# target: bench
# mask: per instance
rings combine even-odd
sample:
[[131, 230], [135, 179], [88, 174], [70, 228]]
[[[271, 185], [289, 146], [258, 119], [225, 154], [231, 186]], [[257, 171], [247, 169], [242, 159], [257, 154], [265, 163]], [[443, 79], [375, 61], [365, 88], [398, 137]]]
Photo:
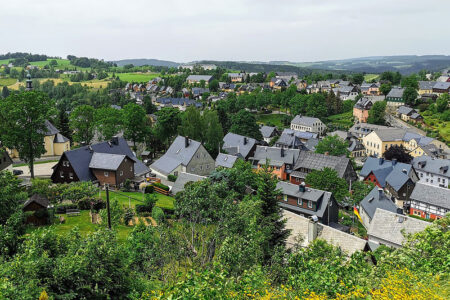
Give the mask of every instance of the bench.
[[78, 209], [66, 209], [66, 215], [71, 216], [76, 216], [80, 215], [80, 210]]

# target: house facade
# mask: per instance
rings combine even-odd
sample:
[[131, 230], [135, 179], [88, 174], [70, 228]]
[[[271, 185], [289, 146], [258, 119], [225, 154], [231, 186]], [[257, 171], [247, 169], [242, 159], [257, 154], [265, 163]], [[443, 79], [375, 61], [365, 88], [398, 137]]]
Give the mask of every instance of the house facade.
[[410, 197], [410, 201], [409, 214], [417, 216], [427, 219], [439, 219], [443, 217], [450, 212], [450, 189], [441, 187], [434, 186], [422, 183], [417, 183]]
[[304, 132], [309, 132], [316, 133], [319, 135], [323, 135], [327, 128], [325, 124], [318, 118], [296, 115], [292, 121], [291, 122], [291, 130], [294, 130]]
[[419, 178], [419, 182], [425, 184], [432, 185], [432, 186], [448, 188], [450, 184], [450, 160], [446, 159], [439, 159], [428, 156], [422, 156], [418, 157], [415, 157], [412, 162], [413, 166], [417, 173]]
[[393, 107], [397, 107], [405, 104], [403, 97], [404, 88], [393, 87], [390, 92], [386, 95], [387, 106]]
[[273, 174], [277, 176], [281, 180], [289, 180], [291, 174], [295, 163], [296, 162], [300, 152], [300, 150], [296, 149], [288, 149], [273, 147], [261, 146], [257, 146], [253, 157], [250, 157], [249, 159], [254, 167], [258, 170], [264, 167], [265, 164], [269, 164], [268, 165]]

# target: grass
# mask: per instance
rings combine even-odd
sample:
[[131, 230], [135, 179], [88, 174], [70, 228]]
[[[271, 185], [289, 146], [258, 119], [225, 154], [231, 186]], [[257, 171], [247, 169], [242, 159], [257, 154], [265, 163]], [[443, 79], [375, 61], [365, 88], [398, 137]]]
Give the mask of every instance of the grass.
[[343, 129], [347, 129], [351, 127], [353, 124], [353, 115], [352, 111], [351, 111], [339, 114], [328, 117], [326, 121], [327, 125], [330, 124], [334, 125], [337, 128]]
[[364, 79], [366, 82], [370, 82], [375, 79], [376, 80], [380, 79], [379, 78], [379, 74], [366, 74], [365, 76], [364, 74]]
[[450, 122], [441, 120], [439, 119], [438, 115], [434, 115], [432, 116], [423, 116], [424, 118], [424, 122], [426, 126], [422, 126], [422, 130], [430, 130], [432, 131], [431, 135], [428, 131], [426, 135], [433, 137], [438, 137], [445, 142], [445, 143], [450, 144]]
[[[116, 77], [118, 76], [122, 81], [131, 82], [146, 82], [150, 80], [159, 76], [161, 75], [158, 73], [145, 73], [137, 72], [135, 73], [115, 73]], [[112, 73], [108, 75], [111, 77]]]
[[17, 79], [13, 78], [0, 78], [0, 86], [10, 86], [16, 83], [17, 81]]
[[[144, 194], [140, 192], [128, 192], [114, 191], [110, 191], [110, 201], [118, 200], [121, 205], [135, 207], [136, 204], [143, 204]], [[166, 196], [161, 194], [155, 193], [157, 197], [158, 201], [157, 200], [156, 206], [163, 208], [170, 209], [174, 209], [174, 197]], [[101, 198], [106, 200], [106, 192], [101, 190]]]
[[[54, 83], [56, 85], [65, 81], [66, 81], [70, 84], [68, 85], [77, 84], [82, 84], [80, 85], [85, 86], [96, 89], [105, 88], [106, 88], [109, 82], [109, 80], [108, 79], [102, 80], [94, 79], [94, 80], [79, 82], [73, 82], [68, 80], [70, 79], [66, 78], [42, 78], [38, 79], [40, 83], [42, 83], [51, 79]], [[15, 82], [15, 83], [7, 87], [10, 89], [13, 90], [18, 90], [20, 86], [24, 86], [26, 82]]]
[[256, 114], [256, 119], [257, 123], [260, 123], [266, 125], [280, 127], [285, 127], [282, 123], [281, 121], [283, 116], [283, 114], [258, 114], [257, 116]]
[[[46, 161], [38, 161], [34, 162], [34, 165], [43, 164], [48, 163], [57, 162], [60, 160], [50, 160]], [[20, 163], [18, 164], [13, 164], [13, 167], [19, 167], [28, 166], [28, 164], [26, 163]]]

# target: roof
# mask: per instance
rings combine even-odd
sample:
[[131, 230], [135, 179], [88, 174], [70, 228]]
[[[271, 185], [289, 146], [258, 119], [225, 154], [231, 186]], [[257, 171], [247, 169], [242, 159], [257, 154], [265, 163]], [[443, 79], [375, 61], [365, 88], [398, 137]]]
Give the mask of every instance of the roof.
[[230, 154], [219, 153], [215, 161], [215, 167], [219, 167], [232, 168], [238, 158], [237, 156], [229, 155]]
[[160, 98], [156, 99], [156, 102], [165, 105], [170, 105], [168, 104], [174, 105], [185, 106], [189, 106], [193, 105], [197, 107], [202, 107], [202, 105], [201, 103], [191, 99], [183, 98], [171, 98], [167, 97], [169, 98]]
[[349, 132], [340, 130], [338, 130], [328, 133], [327, 134], [327, 135], [332, 136], [337, 136], [342, 139], [345, 140], [349, 139], [351, 135]]
[[59, 131], [50, 121], [46, 120], [45, 121], [46, 130], [45, 135], [48, 136], [54, 135], [58, 133], [59, 133]]
[[210, 75], [189, 75], [186, 80], [189, 81], [199, 81], [203, 80], [207, 82], [209, 82], [212, 78], [212, 76]]
[[64, 152], [63, 154], [69, 161], [77, 176], [80, 181], [88, 181], [95, 180], [95, 177], [92, 173], [89, 167], [93, 153], [99, 153], [122, 154], [127, 156], [134, 161], [134, 167], [135, 175], [139, 176], [149, 172], [149, 169], [139, 160], [135, 157], [124, 138], [118, 138], [117, 145], [111, 142], [103, 142], [91, 145], [92, 146], [85, 146], [69, 151]]
[[409, 181], [411, 181], [411, 179], [407, 174], [407, 170], [405, 169], [404, 168], [405, 172], [401, 170], [398, 168], [394, 168], [390, 174], [386, 177], [386, 183], [387, 183], [397, 192]]
[[379, 187], [374, 187], [371, 191], [360, 203], [360, 207], [366, 212], [370, 219], [372, 219], [374, 215], [377, 208], [383, 209], [394, 213], [398, 213], [398, 209], [394, 202], [387, 197], [383, 191], [384, 190], [377, 188]]
[[[318, 228], [317, 233], [317, 239], [324, 240], [333, 245], [340, 248], [345, 252], [350, 255], [357, 251], [363, 251], [365, 248], [367, 243], [365, 240], [344, 232], [325, 225], [320, 223], [316, 223]], [[306, 246], [313, 241], [308, 241], [308, 228], [310, 224], [310, 220], [292, 212], [282, 209], [283, 216], [286, 221], [286, 229], [290, 230], [290, 234], [288, 237], [286, 242], [288, 247], [294, 246], [297, 242], [300, 236], [302, 239], [302, 246]]]
[[383, 141], [402, 141], [406, 133], [406, 130], [397, 128], [391, 128], [387, 129], [381, 129], [375, 130], [375, 132], [379, 138]]
[[358, 100], [354, 106], [355, 108], [362, 109], [370, 109], [373, 103], [372, 99], [370, 99], [367, 97], [362, 97], [362, 98]]
[[34, 194], [25, 202], [23, 206], [24, 208], [34, 202], [45, 208], [46, 208], [50, 205], [50, 201], [44, 196], [38, 194]]
[[301, 148], [302, 144], [305, 144], [300, 140], [307, 140], [306, 144], [307, 143], [312, 140], [317, 141], [317, 143], [313, 144], [315, 143], [310, 144], [310, 146], [314, 146], [318, 144], [317, 134], [315, 133], [307, 132], [303, 132], [290, 129], [284, 129], [280, 137], [277, 141], [276, 144], [280, 144], [289, 147]]
[[435, 159], [431, 157], [427, 156], [421, 156], [419, 157], [415, 157], [412, 162], [413, 166], [417, 170], [423, 171], [435, 174], [443, 175], [449, 177], [450, 177], [450, 160], [446, 159]]
[[419, 89], [420, 90], [432, 90], [432, 89], [436, 83], [436, 81], [418, 81]]
[[403, 106], [403, 105], [399, 107], [398, 106], [397, 112], [400, 114], [408, 115], [413, 112], [414, 112], [416, 111], [412, 108], [407, 106]]
[[415, 200], [420, 202], [436, 206], [447, 209], [450, 209], [450, 189], [441, 187], [434, 186], [418, 182], [415, 187], [410, 196], [410, 200]]
[[271, 138], [274, 133], [276, 129], [276, 127], [269, 126], [263, 125], [265, 126], [260, 127], [260, 131], [264, 139], [265, 138]]
[[316, 153], [308, 151], [301, 151], [298, 158], [293, 170], [297, 170], [301, 168], [304, 168], [312, 170], [321, 170], [326, 167], [328, 167], [336, 170], [339, 176], [339, 177], [343, 178], [347, 167], [350, 161], [347, 157], [343, 157], [321, 154]]
[[433, 89], [437, 89], [448, 90], [450, 87], [450, 82], [436, 82], [436, 83], [433, 87]]
[[369, 239], [373, 237], [401, 246], [405, 239], [403, 232], [406, 234], [411, 234], [422, 231], [428, 226], [430, 225], [430, 223], [417, 219], [377, 208], [371, 223], [368, 230]]
[[195, 140], [189, 139], [188, 147], [185, 146], [185, 137], [178, 136], [171, 145], [164, 155], [156, 161], [149, 168], [154, 169], [164, 174], [169, 174], [177, 167], [181, 164], [182, 165], [187, 166], [201, 145], [201, 143]]
[[125, 159], [126, 155], [120, 154], [98, 153], [94, 153], [92, 156], [89, 166], [89, 168], [95, 169], [110, 170], [117, 170], [124, 159]]
[[190, 182], [197, 182], [206, 179], [206, 177], [193, 174], [190, 173], [180, 172], [176, 180], [173, 185], [172, 190], [171, 190], [173, 194], [176, 194], [182, 191], [184, 191], [185, 185]]
[[224, 145], [223, 143], [222, 149], [227, 151], [228, 153], [233, 155], [238, 154], [245, 158], [247, 157], [252, 149], [256, 143], [256, 140], [252, 138], [248, 137], [244, 137], [244, 136], [229, 132], [230, 133], [227, 133], [223, 139]]
[[408, 174], [409, 174], [413, 167], [409, 164], [393, 161], [387, 160], [383, 158], [381, 158], [367, 157], [367, 159], [364, 164], [363, 167], [360, 172], [360, 176], [365, 177], [372, 171], [380, 169], [384, 169], [390, 167], [392, 168], [394, 166], [400, 170], [406, 169]]
[[65, 143], [70, 141], [70, 140], [61, 134], [59, 133], [58, 132], [55, 136], [54, 141], [54, 143]]
[[309, 126], [313, 126], [313, 124], [317, 123], [321, 123], [320, 119], [319, 118], [296, 115], [292, 121], [291, 120], [291, 124], [302, 125]]
[[252, 159], [258, 160], [260, 164], [265, 164], [267, 160], [270, 160], [270, 165], [276, 165], [280, 166], [283, 164], [294, 164], [298, 157], [301, 150], [295, 149], [286, 149], [275, 147], [257, 146], [254, 155]]
[[404, 88], [393, 87], [389, 93], [387, 94], [386, 98], [392, 97], [393, 98], [402, 98], [403, 96]]
[[358, 123], [354, 125], [349, 129], [349, 132], [355, 135], [357, 135], [361, 134], [366, 135], [370, 133], [375, 130], [382, 129], [386, 129], [390, 128], [390, 127], [379, 125], [364, 123]]

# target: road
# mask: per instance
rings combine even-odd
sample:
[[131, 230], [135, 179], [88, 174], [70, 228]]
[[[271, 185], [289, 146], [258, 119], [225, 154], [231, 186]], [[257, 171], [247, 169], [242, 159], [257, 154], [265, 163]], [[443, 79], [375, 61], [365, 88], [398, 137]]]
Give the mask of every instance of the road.
[[417, 127], [411, 125], [397, 118], [392, 115], [387, 113], [386, 116], [386, 121], [392, 126], [397, 128], [406, 129], [412, 132], [422, 135], [426, 136], [426, 132], [417, 128]]

